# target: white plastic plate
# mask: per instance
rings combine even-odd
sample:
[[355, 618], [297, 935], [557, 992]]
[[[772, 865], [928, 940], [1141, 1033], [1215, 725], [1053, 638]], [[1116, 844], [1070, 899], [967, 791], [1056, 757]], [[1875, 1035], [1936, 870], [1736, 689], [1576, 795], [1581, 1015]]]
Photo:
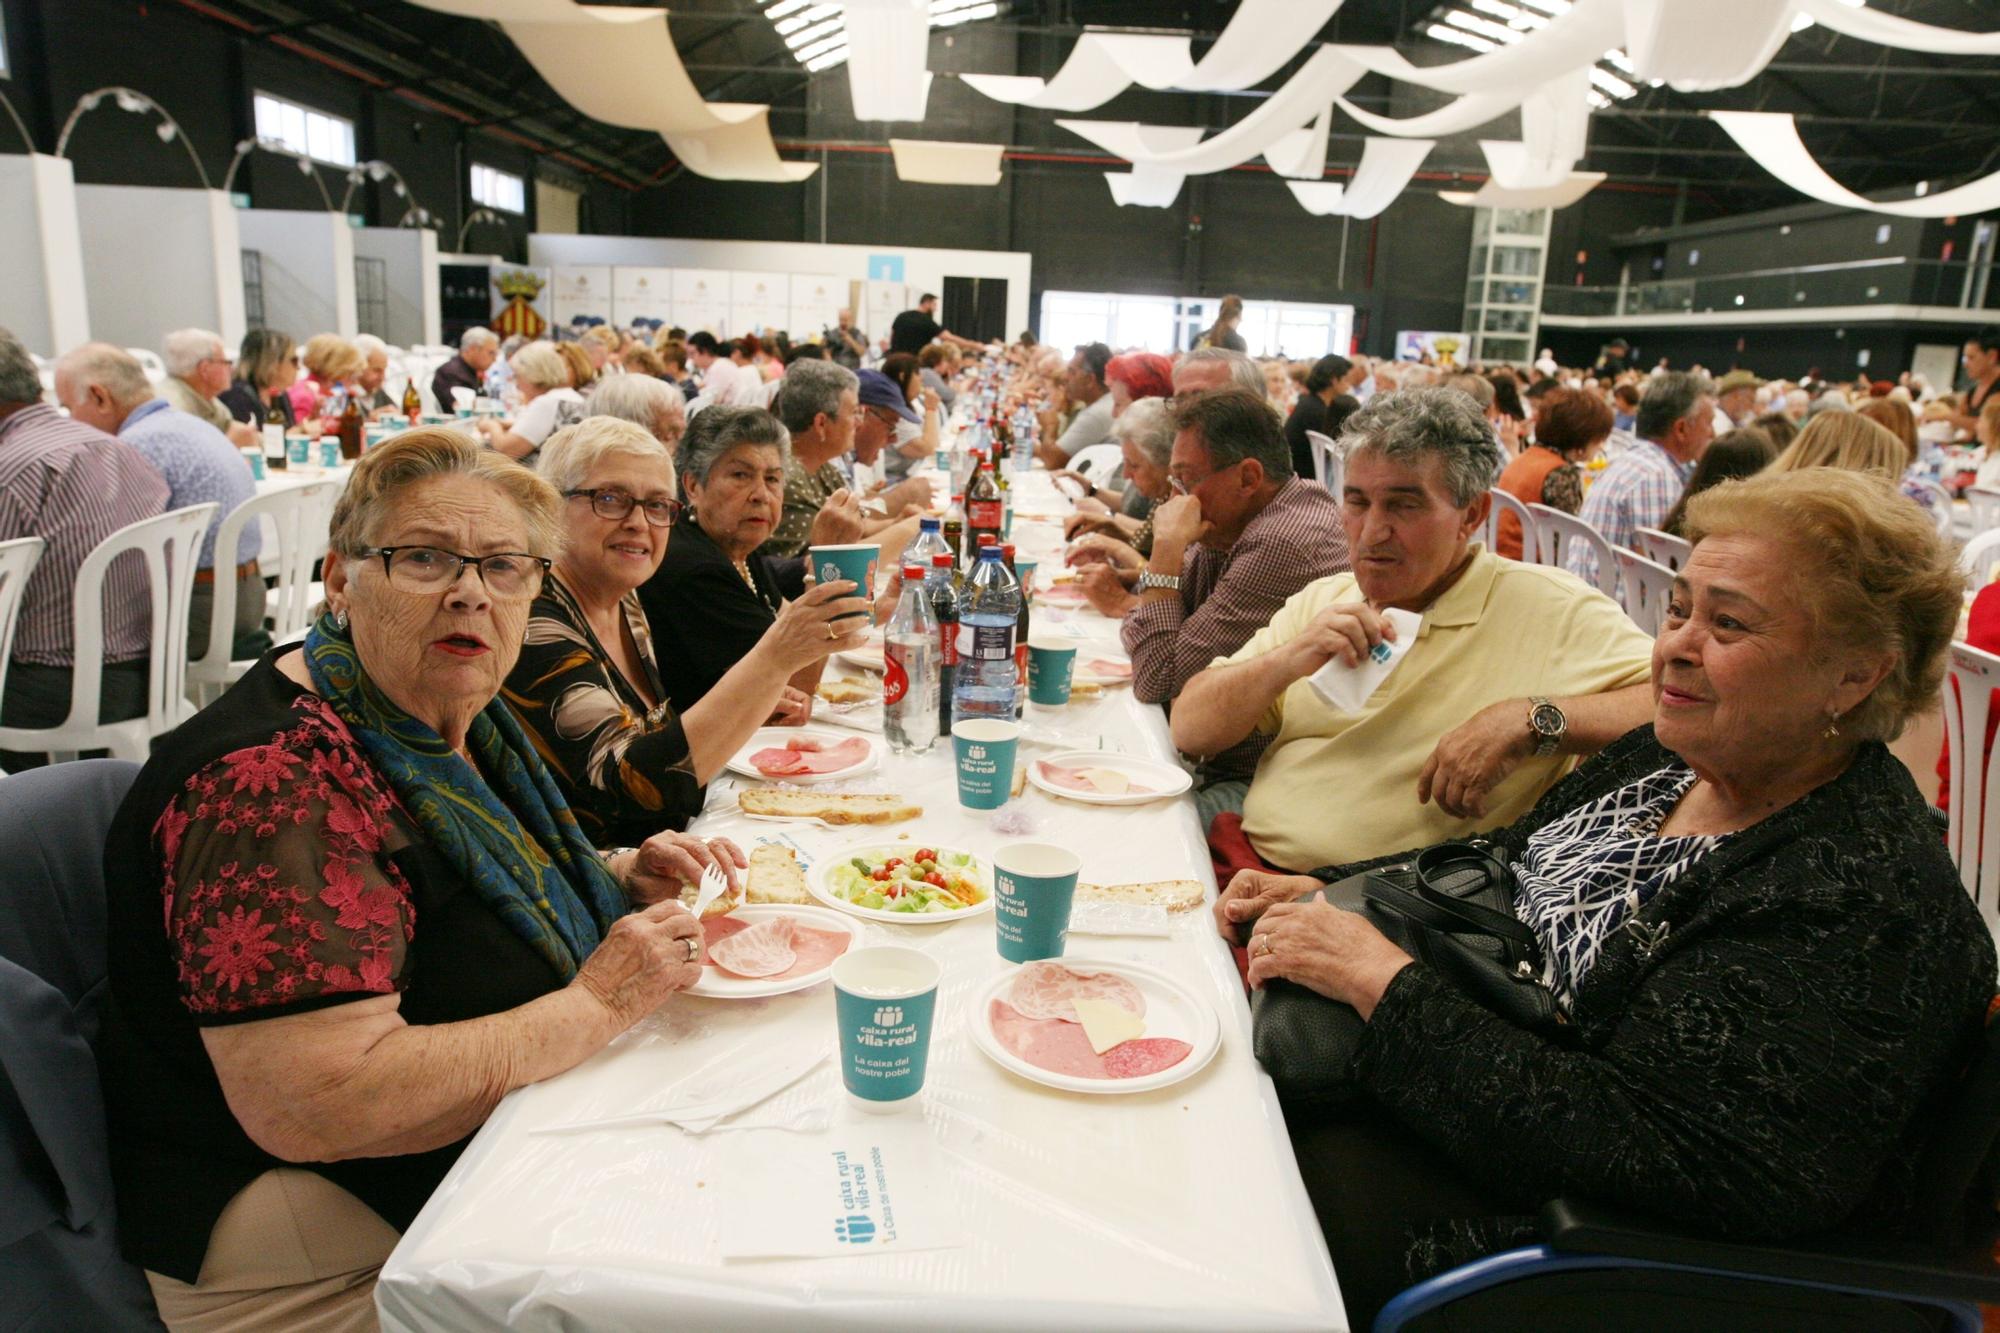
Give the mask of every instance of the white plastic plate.
[[1135, 963], [1066, 956], [1056, 961], [1082, 972], [1110, 972], [1137, 984], [1146, 1002], [1145, 1037], [1178, 1039], [1189, 1043], [1192, 1049], [1181, 1061], [1152, 1075], [1121, 1079], [1101, 1079], [1062, 1074], [1040, 1068], [1007, 1051], [992, 1031], [989, 1011], [993, 1000], [1005, 1000], [1019, 968], [1006, 969], [979, 993], [967, 1019], [975, 1044], [998, 1065], [1024, 1078], [1059, 1090], [1098, 1095], [1121, 1095], [1148, 1091], [1173, 1085], [1199, 1072], [1213, 1057], [1220, 1045], [1220, 1023], [1213, 1009], [1186, 986], [1163, 972]]
[[[722, 999], [746, 999], [781, 995], [815, 986], [827, 978], [832, 966], [831, 960], [827, 966], [809, 973], [782, 978], [760, 979], [736, 977], [711, 964], [704, 965], [702, 978], [685, 992], [690, 995]], [[745, 904], [728, 915], [753, 923], [779, 916], [791, 916], [801, 924], [817, 929], [845, 933], [849, 939], [848, 950], [857, 947], [859, 933], [853, 921], [840, 913], [809, 905], [779, 904]]]
[[[888, 840], [878, 837], [854, 843], [815, 859], [808, 873], [808, 888], [814, 897], [834, 909], [866, 920], [898, 925], [940, 925], [982, 915], [992, 911], [993, 873], [989, 862], [966, 849], [923, 840], [913, 833], [909, 838]], [[851, 857], [878, 854], [908, 857], [909, 852], [926, 847], [938, 852], [975, 855], [970, 868], [987, 897], [979, 904], [944, 913], [907, 913], [863, 907], [840, 898], [827, 884], [827, 870]]]
[[[1082, 803], [1113, 806], [1140, 805], [1181, 795], [1192, 787], [1192, 776], [1182, 769], [1135, 756], [1090, 750], [1069, 750], [1042, 758], [1028, 758], [1028, 781], [1037, 788], [1053, 796]], [[1075, 790], [1061, 786], [1044, 777], [1041, 766], [1044, 762], [1066, 767], [1090, 767], [1110, 769], [1123, 773], [1134, 783], [1148, 787], [1148, 791], [1117, 794]]]
[[881, 741], [865, 735], [860, 737], [868, 742], [868, 752], [864, 758], [847, 767], [830, 772], [795, 775], [766, 775], [749, 763], [750, 756], [765, 748], [784, 748], [788, 742], [799, 739], [812, 739], [829, 748], [855, 736], [856, 732], [850, 729], [834, 730], [809, 727], [765, 727], [755, 731], [749, 741], [728, 761], [727, 770], [761, 782], [787, 782], [802, 785], [854, 777], [874, 771], [880, 765]]

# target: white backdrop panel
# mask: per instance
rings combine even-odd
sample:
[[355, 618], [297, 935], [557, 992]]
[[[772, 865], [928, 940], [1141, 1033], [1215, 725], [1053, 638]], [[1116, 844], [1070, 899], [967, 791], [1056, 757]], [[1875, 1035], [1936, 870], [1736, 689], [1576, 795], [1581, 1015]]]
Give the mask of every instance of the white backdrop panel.
[[731, 274], [726, 271], [699, 269], [674, 269], [673, 274], [673, 322], [691, 332], [705, 330], [718, 336], [732, 335], [735, 330], [730, 321]]

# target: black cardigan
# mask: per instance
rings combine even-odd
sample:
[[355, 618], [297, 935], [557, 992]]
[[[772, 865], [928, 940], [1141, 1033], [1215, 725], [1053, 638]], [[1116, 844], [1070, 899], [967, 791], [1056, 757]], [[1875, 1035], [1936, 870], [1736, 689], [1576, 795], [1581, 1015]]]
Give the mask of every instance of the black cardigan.
[[803, 561], [752, 556], [748, 563], [756, 588], [754, 592], [723, 552], [687, 512], [675, 523], [661, 567], [639, 590], [640, 601], [653, 632], [660, 675], [674, 710], [685, 715], [758, 641], [775, 620], [775, 608], [803, 591]]
[[[1881, 744], [1869, 743], [1842, 776], [1717, 847], [1657, 895], [1606, 943], [1575, 997], [1573, 1049], [1509, 1026], [1420, 964], [1398, 973], [1372, 1015], [1356, 1058], [1355, 1075], [1374, 1101], [1484, 1187], [1528, 1210], [1558, 1195], [1586, 1196], [1734, 1237], [1773, 1238], [1853, 1225], [1897, 1227], [1908, 1210], [1913, 1174], [1933, 1107], [1960, 1066], [1995, 991], [1995, 949], [1906, 770]], [[1643, 726], [1554, 786], [1528, 815], [1488, 837], [1517, 857], [1531, 834], [1565, 813], [1675, 761]]]

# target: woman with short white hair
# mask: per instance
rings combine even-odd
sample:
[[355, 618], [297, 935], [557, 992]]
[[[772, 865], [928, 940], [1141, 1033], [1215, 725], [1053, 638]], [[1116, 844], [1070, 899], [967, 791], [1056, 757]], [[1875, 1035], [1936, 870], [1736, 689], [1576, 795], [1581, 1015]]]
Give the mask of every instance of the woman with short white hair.
[[571, 385], [570, 364], [550, 342], [536, 341], [521, 347], [508, 362], [522, 402], [510, 426], [490, 418], [479, 418], [478, 426], [494, 449], [532, 467], [535, 454], [559, 425], [559, 414], [566, 403], [580, 409], [584, 399]]
[[635, 846], [664, 829], [682, 829], [702, 808], [706, 784], [778, 707], [791, 675], [825, 655], [836, 614], [868, 610], [866, 602], [817, 592], [787, 605], [771, 630], [696, 705], [677, 713], [662, 683], [652, 632], [636, 590], [658, 570], [680, 510], [672, 456], [647, 429], [619, 419], [597, 415], [557, 432], [542, 450], [537, 469], [563, 498], [567, 542], [531, 608], [521, 654], [501, 690], [588, 836], [600, 847]]

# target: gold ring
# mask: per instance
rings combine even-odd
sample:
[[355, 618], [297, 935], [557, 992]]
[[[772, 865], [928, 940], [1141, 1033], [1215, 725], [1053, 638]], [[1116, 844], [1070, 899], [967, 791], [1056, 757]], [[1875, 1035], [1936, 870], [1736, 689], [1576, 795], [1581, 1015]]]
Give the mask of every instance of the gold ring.
[[1270, 935], [1266, 934], [1258, 936], [1258, 946], [1253, 952], [1260, 956], [1272, 954], [1273, 949]]
[[695, 937], [683, 937], [683, 942], [687, 947], [686, 962], [694, 962], [700, 956], [700, 946]]
[[835, 640], [839, 637], [833, 624], [829, 621], [825, 626], [827, 636], [830, 641]]

